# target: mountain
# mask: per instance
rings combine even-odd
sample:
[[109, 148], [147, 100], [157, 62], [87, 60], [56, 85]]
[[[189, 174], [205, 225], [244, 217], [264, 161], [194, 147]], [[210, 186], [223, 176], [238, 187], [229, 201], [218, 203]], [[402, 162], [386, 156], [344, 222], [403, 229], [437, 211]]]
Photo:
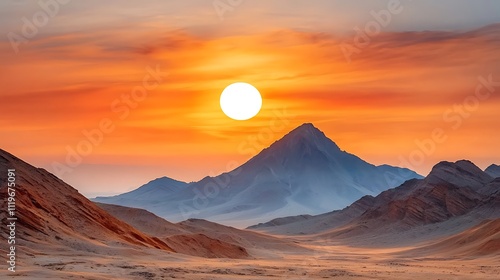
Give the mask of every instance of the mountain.
[[179, 221], [191, 218], [200, 218], [235, 226], [246, 226], [286, 215], [309, 214], [318, 214], [342, 208], [365, 195], [376, 195], [389, 188], [397, 186], [409, 179], [422, 177], [411, 170], [386, 165], [376, 166], [368, 163], [356, 156], [343, 151], [322, 132], [311, 124], [307, 123], [296, 128], [235, 170], [213, 177], [206, 177], [198, 182], [191, 183], [168, 195], [163, 195], [160, 189], [147, 192], [151, 199], [143, 200], [144, 186], [129, 193], [112, 197], [98, 197], [93, 201], [143, 208], [172, 221]]
[[500, 177], [500, 165], [491, 164], [487, 169], [486, 167], [485, 171], [486, 173], [491, 176], [495, 178]]
[[435, 236], [440, 234], [445, 235], [462, 231], [487, 219], [495, 219], [500, 218], [500, 178], [495, 179], [481, 170], [471, 162], [463, 160], [454, 163], [444, 162], [437, 164], [426, 178], [409, 180], [400, 186], [383, 192], [375, 197], [365, 196], [342, 210], [310, 217], [287, 217], [285, 223], [276, 220], [252, 226], [251, 229], [278, 234], [310, 234], [326, 236], [333, 238], [354, 240], [358, 243], [375, 242], [396, 242], [404, 239], [408, 242], [414, 242], [419, 236], [423, 237], [427, 234], [431, 233]]
[[[157, 248], [169, 252], [174, 250], [164, 242], [156, 238], [147, 235], [110, 215], [90, 201], [73, 188], [53, 175], [43, 169], [34, 167], [14, 156], [0, 149], [0, 173], [7, 174], [7, 169], [15, 169], [16, 186], [15, 190], [16, 226], [17, 235], [20, 243], [28, 246], [30, 251], [45, 246], [53, 248], [59, 247], [63, 250], [72, 250], [76, 248], [81, 251], [93, 252], [103, 250], [109, 246], [124, 244], [128, 246], [135, 246]], [[7, 194], [7, 176], [0, 176], [0, 193]], [[7, 211], [1, 211], [0, 216], [3, 224], [7, 224]], [[2, 232], [2, 237], [8, 233]]]
[[[15, 186], [16, 228], [17, 243], [24, 247], [18, 251], [45, 255], [47, 250], [57, 250], [63, 252], [75, 251], [79, 254], [86, 254], [99, 253], [105, 255], [111, 255], [132, 249], [158, 249], [167, 253], [179, 253], [203, 257], [245, 258], [250, 257], [245, 248], [236, 244], [230, 243], [193, 231], [185, 230], [180, 226], [168, 222], [141, 209], [119, 208], [119, 215], [112, 215], [106, 210], [113, 209], [117, 212], [116, 207], [97, 205], [86, 198], [75, 189], [43, 169], [37, 168], [0, 149], [0, 173], [7, 174], [7, 169], [15, 169], [16, 187]], [[7, 200], [3, 197], [7, 192], [7, 178], [3, 175], [0, 179], [0, 192], [2, 196], [2, 203]], [[0, 218], [3, 224], [8, 224], [7, 211], [0, 211]], [[7, 240], [8, 232], [1, 231], [1, 236]], [[141, 229], [136, 229], [135, 224], [140, 225]], [[3, 209], [7, 209], [7, 205], [2, 205]], [[157, 182], [153, 182], [158, 186], [162, 186]]]
[[184, 189], [189, 185], [184, 182], [179, 181], [166, 177], [162, 177], [151, 181], [132, 191], [118, 195], [110, 197], [102, 198], [97, 198], [96, 201], [105, 200], [113, 204], [122, 205], [133, 205], [145, 203], [154, 203], [152, 204], [160, 203], [164, 201], [170, 197], [175, 193]]

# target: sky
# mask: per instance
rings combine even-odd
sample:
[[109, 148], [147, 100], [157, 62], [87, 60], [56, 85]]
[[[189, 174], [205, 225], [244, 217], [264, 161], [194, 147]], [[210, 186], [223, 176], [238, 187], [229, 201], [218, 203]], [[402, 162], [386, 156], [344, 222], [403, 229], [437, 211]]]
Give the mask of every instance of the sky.
[[[143, 1], [8, 0], [0, 2], [0, 126], [0, 147], [33, 164], [54, 173], [89, 197], [119, 193], [131, 190], [157, 177], [165, 176], [188, 182], [219, 174], [241, 164], [302, 123], [311, 122], [342, 148], [373, 164], [387, 164], [408, 167], [425, 176], [438, 161], [468, 159], [484, 168], [493, 163], [500, 164], [500, 96], [500, 2], [448, 0], [434, 1], [365, 1], [295, 0], [247, 1], [243, 0]], [[234, 82], [248, 82], [260, 90], [264, 105], [257, 116], [247, 121], [235, 121], [224, 115], [219, 106], [219, 98], [223, 88]]]

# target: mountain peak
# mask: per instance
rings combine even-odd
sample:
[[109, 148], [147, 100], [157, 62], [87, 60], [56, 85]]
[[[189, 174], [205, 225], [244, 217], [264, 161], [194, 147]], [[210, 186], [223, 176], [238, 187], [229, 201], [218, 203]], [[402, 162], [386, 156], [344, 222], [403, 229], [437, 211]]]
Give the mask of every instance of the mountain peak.
[[303, 124], [297, 127], [291, 131], [290, 132], [289, 134], [299, 134], [305, 136], [318, 134], [326, 137], [322, 131], [317, 128], [311, 123], [303, 123]]
[[275, 143], [285, 144], [287, 146], [297, 148], [301, 143], [309, 146], [318, 148], [323, 147], [326, 145], [335, 150], [341, 150], [338, 146], [320, 130], [311, 123], [304, 123], [291, 131], [282, 138]]
[[500, 177], [500, 165], [493, 164], [491, 165], [485, 169], [485, 172], [494, 178], [496, 178]]
[[431, 174], [434, 172], [437, 172], [441, 170], [453, 168], [454, 169], [466, 170], [470, 172], [476, 173], [480, 173], [481, 171], [474, 163], [468, 160], [461, 160], [454, 162], [442, 161], [435, 165], [432, 169]]
[[302, 124], [295, 129], [311, 129], [320, 130], [316, 128], [313, 123], [304, 123]]
[[311, 123], [303, 123], [295, 128], [294, 130], [304, 131], [308, 131], [321, 132], [321, 130], [320, 130]]
[[430, 183], [434, 183], [434, 184], [446, 182], [452, 183], [456, 185], [473, 187], [481, 185], [488, 182], [492, 180], [492, 177], [487, 174], [474, 164], [470, 161], [466, 160], [460, 160], [453, 163], [453, 162], [442, 161], [434, 166], [429, 174], [426, 179]]

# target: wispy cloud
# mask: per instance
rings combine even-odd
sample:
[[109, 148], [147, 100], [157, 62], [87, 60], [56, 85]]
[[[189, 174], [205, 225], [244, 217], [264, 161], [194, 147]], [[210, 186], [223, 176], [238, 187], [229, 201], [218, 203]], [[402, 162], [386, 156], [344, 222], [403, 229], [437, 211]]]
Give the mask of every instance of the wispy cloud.
[[[324, 29], [300, 28], [296, 17], [285, 11], [280, 14], [267, 13], [284, 21], [269, 28], [260, 23], [254, 30], [246, 24], [253, 12], [262, 11], [262, 4], [241, 6], [241, 21], [235, 20], [235, 26], [248, 26], [243, 32], [227, 31], [213, 13], [211, 5], [195, 9], [210, 18], [208, 27], [194, 20], [183, 26], [161, 22], [167, 17], [146, 7], [142, 17], [128, 21], [125, 17], [99, 15], [99, 21], [106, 23], [105, 29], [87, 22], [82, 11], [92, 12], [96, 10], [92, 4], [79, 4], [68, 6], [68, 14], [62, 16], [77, 15], [76, 22], [87, 28], [66, 30], [56, 21], [36, 38], [16, 57], [6, 50], [11, 47], [4, 37], [0, 42], [1, 54], [0, 81], [2, 85], [0, 109], [0, 121], [3, 133], [1, 144], [5, 148], [25, 149], [25, 155], [62, 157], [65, 146], [78, 140], [83, 129], [93, 126], [99, 119], [110, 115], [110, 103], [130, 91], [142, 79], [145, 65], [158, 64], [169, 71], [168, 80], [150, 94], [147, 99], [117, 129], [95, 153], [92, 159], [95, 163], [110, 164], [135, 159], [141, 154], [143, 161], [161, 165], [160, 155], [175, 155], [179, 168], [191, 169], [193, 157], [212, 158], [213, 162], [223, 163], [232, 158], [243, 159], [236, 151], [239, 144], [273, 119], [275, 110], [286, 108], [292, 113], [287, 127], [291, 129], [302, 122], [314, 122], [343, 147], [375, 162], [383, 162], [411, 149], [415, 138], [425, 137], [435, 124], [441, 120], [443, 111], [475, 91], [477, 76], [491, 74], [500, 81], [500, 25], [490, 25], [480, 29], [460, 31], [386, 32], [380, 34], [348, 64], [339, 46], [349, 36], [344, 32], [332, 32]], [[470, 156], [482, 159], [500, 158], [490, 139], [500, 140], [500, 132], [494, 129], [498, 124], [499, 95], [493, 95], [458, 133], [451, 135], [449, 145], [434, 156], [449, 159], [460, 155], [463, 147], [470, 147]], [[250, 82], [260, 90], [264, 99], [263, 109], [256, 119], [246, 122], [235, 122], [225, 117], [219, 108], [218, 99], [224, 87], [234, 81]], [[202, 167], [189, 173], [184, 179], [197, 177]], [[316, 9], [309, 9], [306, 2], [301, 2], [308, 13], [321, 13]], [[479, 146], [475, 134], [488, 135]], [[189, 11], [189, 4], [176, 4], [178, 9]], [[261, 145], [271, 144], [276, 139], [267, 139]], [[123, 3], [125, 16], [131, 6]], [[154, 7], [158, 8], [166, 1], [157, 1]], [[177, 157], [182, 154], [188, 155], [185, 161]], [[114, 159], [109, 154], [124, 155]], [[272, 5], [284, 5], [279, 0]], [[107, 3], [103, 10], [111, 9]]]

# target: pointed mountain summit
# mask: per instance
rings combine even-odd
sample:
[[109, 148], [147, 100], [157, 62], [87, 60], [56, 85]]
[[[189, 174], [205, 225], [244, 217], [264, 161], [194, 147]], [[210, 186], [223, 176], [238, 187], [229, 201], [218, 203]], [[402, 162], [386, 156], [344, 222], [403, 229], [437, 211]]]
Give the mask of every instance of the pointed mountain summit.
[[321, 131], [317, 128], [311, 123], [304, 123], [290, 132], [281, 139], [275, 142], [292, 149], [296, 150], [298, 145], [309, 145], [313, 147], [319, 148], [336, 150], [340, 151], [340, 148]]
[[320, 159], [326, 156], [333, 156], [336, 152], [338, 154], [342, 153], [339, 147], [322, 132], [309, 122], [298, 127], [287, 134], [279, 140], [273, 143], [270, 147], [265, 149], [260, 153], [249, 161], [248, 164], [255, 161], [260, 162], [279, 157], [285, 161], [316, 159]]
[[[409, 179], [422, 177], [411, 170], [389, 166], [376, 166], [366, 162], [355, 155], [343, 151], [321, 131], [311, 124], [307, 123], [296, 128], [242, 165], [234, 170], [215, 177], [206, 177], [198, 182], [190, 183], [184, 188], [166, 197], [160, 203], [156, 198], [146, 201], [134, 198], [135, 193], [140, 196], [140, 189], [130, 192], [126, 200], [122, 199], [124, 195], [108, 198], [95, 198], [100, 202], [143, 208], [172, 221], [179, 221], [191, 218], [199, 218], [235, 226], [245, 226], [279, 217], [300, 214], [318, 214], [345, 207], [365, 195], [376, 195], [385, 190], [399, 185]], [[154, 191], [149, 194], [155, 198]]]

